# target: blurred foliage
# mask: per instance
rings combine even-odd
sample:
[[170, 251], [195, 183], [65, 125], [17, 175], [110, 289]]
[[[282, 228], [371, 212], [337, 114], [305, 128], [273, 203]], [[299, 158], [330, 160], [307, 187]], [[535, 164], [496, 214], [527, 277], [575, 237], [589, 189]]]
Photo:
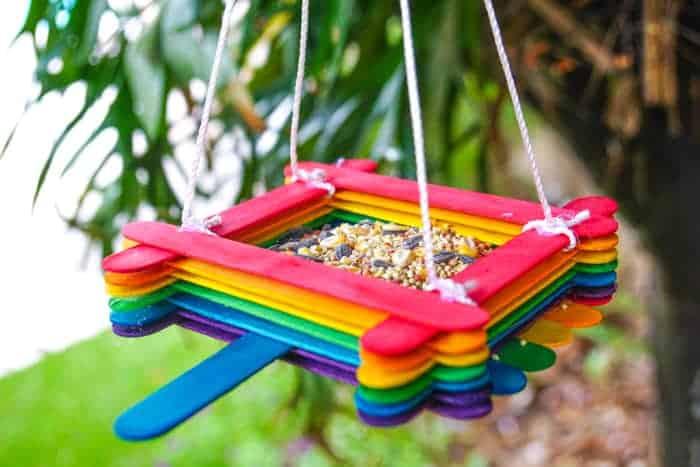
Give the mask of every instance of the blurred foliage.
[[[109, 253], [121, 225], [137, 216], [142, 205], [154, 206], [158, 219], [176, 221], [181, 207], [165, 164], [174, 165], [184, 177], [183, 165], [190, 163], [176, 156], [178, 146], [192, 141], [192, 131], [177, 141], [172, 136], [180, 121], [168, 117], [175, 100], [185, 101], [188, 120], [200, 112], [202, 81], [208, 78], [223, 6], [221, 1], [185, 0], [140, 1], [74, 0], [32, 0], [21, 34], [32, 34], [38, 61], [36, 78], [41, 88], [36, 103], [50, 93], [61, 93], [80, 82], [86, 88], [82, 107], [56, 141], [35, 188], [38, 196], [57, 153], [70, 133], [102, 98], [111, 101], [105, 117], [62, 169], [63, 174], [69, 173], [88, 145], [106, 130], [117, 133], [114, 143], [86, 187], [75, 214], [67, 220]], [[301, 133], [301, 158], [322, 161], [355, 156], [370, 157], [383, 163], [383, 170], [405, 177], [414, 175], [412, 154], [404, 80], [398, 3], [392, 0], [328, 0], [312, 3], [310, 45]], [[287, 138], [297, 53], [299, 1], [241, 0], [238, 21], [231, 36], [219, 85], [215, 123], [223, 130], [211, 135], [209, 169], [219, 157], [230, 158], [233, 152], [244, 161], [237, 202], [253, 195], [254, 186], [268, 187], [281, 183], [282, 169], [288, 158]], [[480, 2], [440, 0], [433, 2], [414, 2], [414, 24], [423, 98], [426, 135], [432, 181], [486, 189], [486, 141], [498, 138], [498, 122], [503, 95], [487, 71], [480, 44], [482, 36]], [[121, 173], [107, 184], [98, 184], [98, 175], [111, 158], [119, 158]], [[81, 214], [83, 200], [96, 193], [102, 201], [97, 211]], [[220, 184], [198, 191], [201, 196], [213, 196]], [[236, 135], [234, 150], [222, 143], [226, 135]]]

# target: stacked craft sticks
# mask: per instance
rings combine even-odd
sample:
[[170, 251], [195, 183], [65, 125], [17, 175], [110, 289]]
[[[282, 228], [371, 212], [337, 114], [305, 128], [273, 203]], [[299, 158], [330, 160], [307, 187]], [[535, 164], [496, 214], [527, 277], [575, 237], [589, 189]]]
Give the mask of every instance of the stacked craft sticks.
[[[441, 187], [430, 187], [433, 221], [449, 223], [458, 233], [475, 237], [499, 247], [452, 278], [456, 281], [476, 280], [477, 285], [471, 294], [476, 306], [444, 302], [437, 293], [416, 290], [266, 249], [264, 245], [294, 226], [353, 221], [368, 217], [410, 226], [420, 225], [415, 182], [372, 174], [373, 165], [365, 161], [351, 161], [343, 167], [307, 164], [308, 168], [323, 168], [337, 193], [330, 198], [325, 191], [298, 184], [288, 185], [224, 212], [216, 236], [180, 231], [175, 227], [157, 223], [130, 224], [123, 231], [131, 247], [105, 260], [104, 265], [114, 331], [121, 336], [143, 336], [175, 324], [232, 343], [226, 356], [230, 389], [278, 357], [316, 373], [358, 386], [354, 397], [359, 415], [369, 425], [386, 426], [404, 423], [424, 409], [462, 420], [489, 414], [492, 395], [508, 395], [522, 390], [526, 383], [524, 372], [543, 370], [555, 363], [553, 348], [571, 341], [571, 328], [592, 326], [601, 321], [601, 313], [591, 307], [608, 303], [616, 287], [616, 203], [601, 197], [574, 200], [554, 215], [570, 217], [587, 208], [591, 218], [573, 229], [579, 240], [577, 248], [567, 251], [566, 236], [543, 236], [534, 231], [520, 233], [524, 224], [542, 216], [537, 204]], [[193, 392], [176, 402], [199, 408], [226, 391], [209, 394]], [[135, 419], [147, 423], [138, 405], [130, 411], [121, 434], [125, 437], [142, 438], [150, 435], [129, 432]], [[175, 386], [197, 375], [193, 371], [172, 382]], [[212, 368], [222, 364], [223, 358], [202, 362]], [[199, 381], [197, 387], [207, 387], [207, 381]], [[244, 343], [256, 338], [254, 347]], [[169, 428], [187, 417], [171, 422]]]

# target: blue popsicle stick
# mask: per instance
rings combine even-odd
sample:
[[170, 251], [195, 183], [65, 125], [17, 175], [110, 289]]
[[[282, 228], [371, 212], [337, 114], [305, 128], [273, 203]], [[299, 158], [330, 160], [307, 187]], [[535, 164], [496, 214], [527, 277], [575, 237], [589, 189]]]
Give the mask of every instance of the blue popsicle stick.
[[172, 381], [123, 413], [116, 421], [114, 427], [115, 433], [122, 439], [133, 441], [146, 440], [165, 434], [217, 399], [243, 382], [275, 360], [291, 350], [291, 346], [252, 333], [248, 333]]
[[495, 360], [489, 360], [488, 365], [489, 372], [492, 380], [492, 393], [495, 395], [505, 396], [515, 394], [523, 390], [527, 384], [527, 376], [520, 370], [511, 366]]
[[603, 273], [587, 273], [577, 272], [574, 279], [575, 286], [584, 287], [604, 287], [614, 285], [617, 280], [617, 275], [615, 272]]
[[275, 323], [262, 319], [223, 305], [195, 296], [185, 293], [180, 293], [168, 299], [171, 303], [207, 318], [273, 339], [282, 341], [291, 346], [332, 358], [337, 361], [356, 366], [360, 363], [358, 352]]

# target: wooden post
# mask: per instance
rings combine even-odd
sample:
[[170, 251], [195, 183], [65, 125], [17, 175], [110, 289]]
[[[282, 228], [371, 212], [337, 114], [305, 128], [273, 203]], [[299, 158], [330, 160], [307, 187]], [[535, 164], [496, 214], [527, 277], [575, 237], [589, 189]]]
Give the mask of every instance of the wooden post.
[[673, 0], [644, 0], [643, 73], [643, 85], [645, 102], [649, 105], [675, 109], [678, 99], [678, 88], [676, 50], [677, 40], [677, 16], [682, 2]]

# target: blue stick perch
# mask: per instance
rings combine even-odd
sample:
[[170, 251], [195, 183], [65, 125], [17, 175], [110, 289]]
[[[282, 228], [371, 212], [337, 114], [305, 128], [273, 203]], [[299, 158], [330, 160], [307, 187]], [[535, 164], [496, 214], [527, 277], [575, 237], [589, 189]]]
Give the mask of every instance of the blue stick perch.
[[126, 411], [116, 421], [114, 427], [115, 432], [120, 438], [131, 441], [148, 440], [166, 433], [261, 370], [273, 361], [287, 353], [291, 348], [287, 345], [253, 333], [248, 333], [172, 381]]

